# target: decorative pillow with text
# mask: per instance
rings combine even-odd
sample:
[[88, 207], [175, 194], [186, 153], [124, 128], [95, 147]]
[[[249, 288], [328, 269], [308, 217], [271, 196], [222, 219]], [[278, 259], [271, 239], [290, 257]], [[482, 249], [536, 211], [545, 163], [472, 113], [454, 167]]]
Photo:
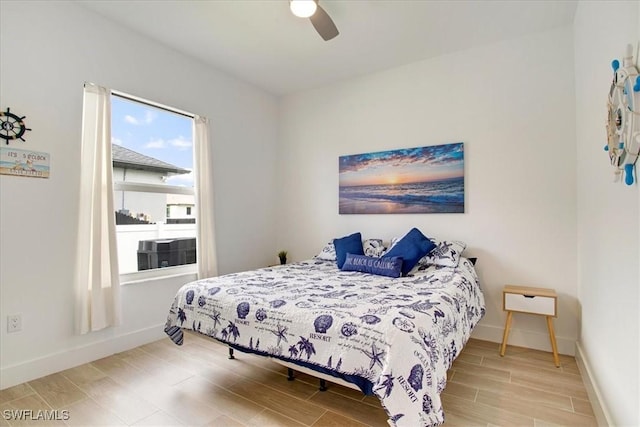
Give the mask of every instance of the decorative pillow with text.
[[348, 253], [341, 270], [348, 271], [355, 271], [372, 274], [396, 278], [401, 276], [402, 272], [402, 266], [403, 260], [399, 257], [386, 257], [382, 258], [365, 256]]

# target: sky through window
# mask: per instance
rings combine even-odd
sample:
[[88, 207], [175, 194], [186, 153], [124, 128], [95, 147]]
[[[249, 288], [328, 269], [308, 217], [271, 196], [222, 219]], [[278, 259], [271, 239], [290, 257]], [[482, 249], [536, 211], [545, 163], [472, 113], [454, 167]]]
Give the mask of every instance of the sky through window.
[[[192, 128], [193, 120], [188, 117], [112, 95], [112, 143], [117, 144], [134, 151], [163, 161], [188, 170], [193, 170], [193, 147]], [[172, 185], [193, 187], [193, 174], [174, 175], [167, 179], [166, 183]]]

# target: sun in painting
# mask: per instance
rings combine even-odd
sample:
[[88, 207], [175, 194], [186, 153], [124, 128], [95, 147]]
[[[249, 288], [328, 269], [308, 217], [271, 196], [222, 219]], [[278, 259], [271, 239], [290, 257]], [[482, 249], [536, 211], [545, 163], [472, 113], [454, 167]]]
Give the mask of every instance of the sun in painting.
[[389, 185], [393, 185], [398, 184], [399, 180], [397, 176], [393, 175], [390, 175], [386, 177], [387, 184]]

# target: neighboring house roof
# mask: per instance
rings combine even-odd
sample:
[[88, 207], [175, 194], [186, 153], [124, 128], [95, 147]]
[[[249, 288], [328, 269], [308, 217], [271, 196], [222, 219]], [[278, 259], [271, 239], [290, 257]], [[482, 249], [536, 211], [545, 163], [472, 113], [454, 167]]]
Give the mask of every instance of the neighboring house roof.
[[166, 201], [167, 205], [178, 205], [195, 206], [195, 195], [175, 194], [167, 194], [167, 198]]
[[186, 174], [192, 172], [190, 171], [179, 167], [129, 149], [116, 144], [112, 144], [112, 152], [113, 166], [118, 167], [132, 169], [145, 170], [157, 172], [161, 172], [175, 174]]

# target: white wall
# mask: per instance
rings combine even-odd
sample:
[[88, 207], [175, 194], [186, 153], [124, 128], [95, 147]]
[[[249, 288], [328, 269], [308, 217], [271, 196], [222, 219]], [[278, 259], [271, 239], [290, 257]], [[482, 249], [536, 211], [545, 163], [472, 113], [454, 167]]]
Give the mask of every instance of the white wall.
[[[12, 146], [51, 153], [51, 178], [46, 180], [4, 176], [0, 177], [0, 384], [1, 388], [97, 358], [163, 336], [162, 328], [176, 289], [190, 277], [124, 286], [122, 294], [124, 322], [122, 326], [84, 336], [73, 335], [73, 269], [76, 233], [79, 176], [78, 172], [83, 82], [89, 81], [210, 118], [215, 161], [216, 224], [219, 270], [223, 273], [271, 264], [275, 255], [275, 148], [277, 137], [277, 98], [115, 24], [71, 2], [17, 2], [1, 1], [0, 6], [0, 78], [1, 108], [26, 116], [26, 124], [34, 130], [26, 134], [26, 142], [13, 142]], [[6, 315], [22, 314], [23, 329], [21, 333], [6, 334]]]
[[628, 43], [640, 43], [640, 2], [581, 2], [577, 10], [574, 25], [575, 51], [577, 186], [578, 222], [578, 271], [579, 295], [582, 311], [582, 325], [579, 338], [579, 347], [588, 365], [609, 424], [619, 426], [640, 426], [640, 354], [639, 350], [640, 310], [640, 195], [638, 185], [629, 186], [613, 182], [613, 169], [603, 148], [606, 143], [606, 100], [613, 73], [610, 63], [614, 59], [621, 59]]
[[[575, 140], [572, 33], [570, 27], [434, 58], [283, 98], [278, 164], [280, 189], [279, 246], [288, 251], [293, 260], [308, 258], [319, 252], [324, 243], [335, 237], [358, 231], [366, 238], [391, 239], [416, 226], [429, 236], [465, 240], [469, 246], [468, 252], [479, 257], [478, 268], [487, 301], [487, 314], [476, 330], [476, 337], [500, 342], [505, 318], [501, 304], [501, 291], [505, 283], [555, 288], [559, 294], [559, 315], [556, 324], [560, 352], [573, 355], [578, 329], [578, 311], [576, 283], [576, 215]], [[465, 143], [466, 214], [338, 215], [338, 156], [343, 155], [456, 142]], [[535, 316], [515, 316], [510, 343], [551, 350], [544, 320]]]
[[[617, 425], [640, 425], [638, 385], [638, 296], [640, 237], [638, 188], [610, 184], [611, 171], [604, 151], [605, 95], [611, 75], [609, 63], [640, 30], [640, 12], [637, 3], [581, 3], [574, 31], [562, 29], [431, 59], [283, 98], [279, 114], [276, 98], [144, 38], [69, 2], [1, 2], [0, 7], [0, 107], [27, 116], [27, 142], [14, 145], [51, 153], [51, 178], [47, 180], [0, 176], [0, 389], [160, 337], [168, 300], [188, 277], [126, 286], [123, 293], [125, 325], [82, 337], [73, 335], [72, 269], [75, 238], [77, 172], [83, 81], [90, 81], [211, 118], [214, 139], [217, 239], [221, 274], [275, 262], [275, 249], [287, 249], [292, 260], [309, 258], [329, 239], [358, 230], [368, 237], [393, 238], [415, 225], [431, 236], [466, 240], [470, 253], [480, 257], [478, 269], [487, 298], [487, 313], [475, 336], [500, 341], [504, 319], [499, 294], [505, 283], [554, 287], [561, 295], [556, 329], [561, 352], [572, 354], [581, 314], [580, 348], [592, 366], [610, 421]], [[465, 143], [466, 213], [425, 215], [337, 215], [338, 160], [339, 155], [461, 141]], [[510, 343], [548, 349], [546, 330], [541, 319], [517, 316]], [[23, 315], [23, 332], [6, 334], [6, 315], [18, 313]]]

